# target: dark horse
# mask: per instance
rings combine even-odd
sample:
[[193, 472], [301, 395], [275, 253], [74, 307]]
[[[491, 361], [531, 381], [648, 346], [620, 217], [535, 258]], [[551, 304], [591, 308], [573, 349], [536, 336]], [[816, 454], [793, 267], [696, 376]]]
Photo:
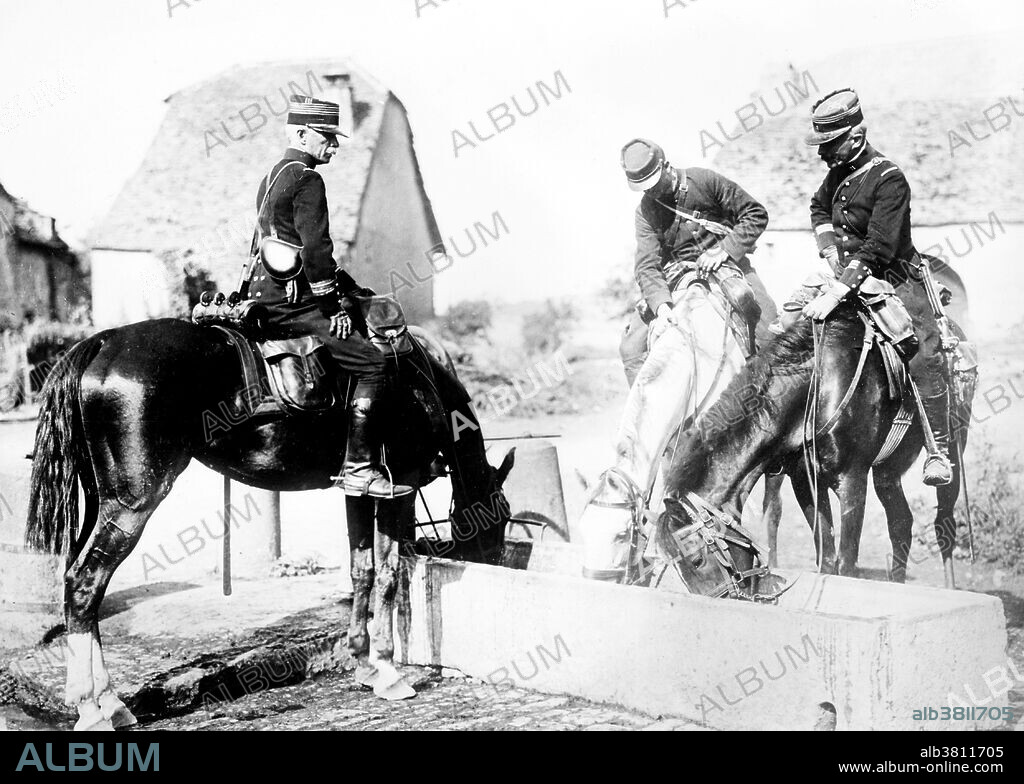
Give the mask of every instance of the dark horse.
[[[845, 410], [839, 407], [854, 379], [866, 327], [851, 306], [844, 306], [819, 328], [818, 389], [816, 400], [808, 401], [815, 360], [815, 339], [810, 321], [800, 320], [777, 338], [737, 374], [718, 400], [684, 435], [667, 478], [666, 511], [660, 522], [662, 530], [674, 531], [688, 521], [685, 499], [697, 497], [737, 518], [748, 493], [761, 475], [781, 470], [788, 474], [798, 501], [814, 534], [818, 568], [828, 573], [855, 575], [863, 519], [868, 473], [871, 469], [874, 487], [886, 513], [892, 552], [891, 580], [904, 582], [914, 520], [900, 481], [925, 444], [917, 414], [893, 454], [873, 467], [901, 405], [892, 397], [878, 344], [870, 349], [861, 378]], [[953, 511], [959, 492], [959, 462], [970, 414], [971, 388], [963, 410], [953, 412], [954, 431], [959, 443], [954, 455], [954, 483], [937, 488], [937, 510], [934, 525], [945, 569], [947, 587], [954, 587], [952, 559], [956, 528]], [[818, 494], [805, 460], [805, 434], [816, 432]], [[837, 562], [828, 490], [836, 492], [841, 504], [840, 546]], [[815, 403], [817, 425], [826, 425], [839, 410], [834, 426], [823, 432], [815, 427], [805, 428], [805, 417]]]
[[[237, 355], [219, 330], [162, 318], [104, 331], [74, 346], [53, 369], [44, 391], [36, 437], [26, 543], [37, 550], [66, 555], [65, 611], [68, 640], [67, 700], [79, 709], [78, 729], [106, 729], [135, 722], [113, 688], [103, 660], [97, 613], [112, 574], [138, 542], [148, 520], [193, 457], [229, 478], [260, 488], [287, 492], [330, 487], [344, 455], [347, 421], [344, 405], [319, 414], [298, 414], [269, 421], [245, 421], [226, 429], [208, 426], [209, 414], [230, 405], [241, 411], [241, 377]], [[454, 375], [417, 343], [412, 354], [398, 360], [385, 457], [396, 481], [420, 487], [437, 475], [442, 460], [453, 478], [453, 556], [491, 563], [499, 560], [509, 511], [501, 486], [513, 462], [510, 452], [497, 470], [486, 462], [483, 439], [467, 393]], [[415, 495], [376, 504], [378, 536], [374, 552], [374, 501], [363, 498], [346, 498], [354, 594], [348, 645], [357, 662], [356, 679], [387, 699], [412, 695], [393, 665], [392, 609], [398, 581], [400, 543], [411, 541]], [[366, 626], [370, 587], [377, 589], [372, 651]], [[78, 510], [79, 482], [86, 502], [81, 525]], [[452, 416], [461, 417], [457, 438], [452, 437]]]

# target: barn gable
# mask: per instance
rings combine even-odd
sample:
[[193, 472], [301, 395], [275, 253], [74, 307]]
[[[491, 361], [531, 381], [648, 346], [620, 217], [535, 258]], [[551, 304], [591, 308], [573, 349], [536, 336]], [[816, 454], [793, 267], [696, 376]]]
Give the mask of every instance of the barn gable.
[[[344, 59], [277, 63], [235, 67], [168, 97], [166, 115], [142, 163], [90, 237], [90, 243], [105, 259], [111, 251], [152, 254], [171, 266], [170, 284], [186, 262], [208, 271], [221, 289], [233, 288], [250, 245], [255, 217], [255, 195], [259, 181], [285, 150], [284, 126], [288, 95], [298, 92], [342, 103], [342, 124], [351, 123], [352, 137], [343, 143], [331, 164], [318, 168], [326, 183], [335, 259], [345, 261], [358, 232], [363, 203], [386, 109], [393, 102], [404, 115], [402, 105], [372, 77]], [[429, 203], [420, 186], [421, 209], [437, 234]]]

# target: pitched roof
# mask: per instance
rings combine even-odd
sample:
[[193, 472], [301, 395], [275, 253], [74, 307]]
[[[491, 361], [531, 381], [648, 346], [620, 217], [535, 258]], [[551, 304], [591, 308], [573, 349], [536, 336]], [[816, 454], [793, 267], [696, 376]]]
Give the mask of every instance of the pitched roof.
[[0, 182], [0, 197], [11, 205], [11, 214], [9, 218], [5, 212], [0, 211], [0, 237], [11, 231], [20, 242], [43, 246], [58, 251], [65, 252], [69, 251], [69, 247], [57, 232], [54, 218], [40, 213], [33, 209], [23, 200], [10, 194]]
[[[330, 165], [318, 169], [326, 182], [336, 256], [340, 256], [356, 234], [360, 206], [389, 91], [347, 60], [279, 62], [235, 67], [167, 97], [167, 113], [141, 165], [117, 197], [111, 209], [90, 235], [91, 247], [151, 251], [165, 255], [194, 252], [214, 267], [227, 259], [238, 265], [247, 253], [255, 216], [255, 194], [260, 180], [286, 148], [284, 111], [289, 93], [302, 93], [330, 98], [328, 75], [348, 74], [352, 94], [354, 134], [342, 144]], [[254, 104], [267, 121], [265, 125], [253, 108]], [[253, 130], [247, 133], [246, 116]]]
[[[913, 191], [913, 220], [916, 225], [960, 224], [986, 221], [993, 210], [1004, 224], [1024, 222], [1024, 204], [1014, 196], [1024, 164], [1024, 119], [1008, 105], [1007, 96], [1024, 108], [1024, 93], [1016, 81], [1017, 66], [1007, 67], [1008, 60], [1022, 61], [1019, 45], [999, 37], [974, 37], [883, 46], [866, 51], [837, 53], [807, 68], [821, 94], [851, 84], [860, 92], [870, 143], [904, 170]], [[738, 140], [725, 142], [714, 159], [714, 167], [733, 179], [766, 205], [770, 215], [769, 229], [809, 229], [809, 199], [826, 172], [814, 148], [802, 144], [809, 129], [810, 99], [772, 118], [761, 108], [766, 123], [745, 134], [738, 122], [729, 133]], [[1010, 121], [993, 119], [1003, 130], [993, 133], [982, 113], [1002, 100]], [[777, 111], [779, 101], [772, 92], [781, 79], [774, 80], [762, 92], [769, 107]], [[978, 137], [990, 136], [977, 141], [964, 126], [967, 121]], [[963, 68], [963, 62], [971, 62], [972, 69]]]

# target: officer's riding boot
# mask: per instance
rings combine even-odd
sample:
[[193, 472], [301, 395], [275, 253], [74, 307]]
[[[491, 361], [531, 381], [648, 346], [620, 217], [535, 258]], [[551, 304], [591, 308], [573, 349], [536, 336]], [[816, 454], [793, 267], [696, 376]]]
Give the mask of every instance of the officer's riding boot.
[[380, 469], [379, 458], [381, 450], [380, 432], [376, 419], [379, 415], [379, 386], [360, 383], [356, 388], [349, 410], [350, 415], [346, 457], [342, 477], [335, 477], [336, 486], [341, 486], [347, 496], [368, 496], [376, 498], [392, 498], [413, 493], [414, 487], [393, 483]]
[[929, 453], [926, 458], [923, 469], [923, 483], [929, 486], [940, 486], [952, 483], [953, 471], [949, 456], [950, 435], [948, 427], [947, 394], [943, 393], [930, 397], [922, 397], [921, 401], [926, 413], [931, 432], [934, 437], [934, 446], [928, 443], [933, 439], [925, 438]]

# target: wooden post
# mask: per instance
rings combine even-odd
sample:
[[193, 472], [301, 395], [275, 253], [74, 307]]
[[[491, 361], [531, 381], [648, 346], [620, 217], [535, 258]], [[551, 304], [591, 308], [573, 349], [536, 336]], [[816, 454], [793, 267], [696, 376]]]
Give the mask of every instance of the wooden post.
[[229, 477], [223, 476], [223, 497], [224, 501], [223, 512], [223, 524], [224, 528], [222, 541], [223, 547], [222, 588], [224, 596], [230, 596], [232, 592], [231, 579], [231, 481]]

